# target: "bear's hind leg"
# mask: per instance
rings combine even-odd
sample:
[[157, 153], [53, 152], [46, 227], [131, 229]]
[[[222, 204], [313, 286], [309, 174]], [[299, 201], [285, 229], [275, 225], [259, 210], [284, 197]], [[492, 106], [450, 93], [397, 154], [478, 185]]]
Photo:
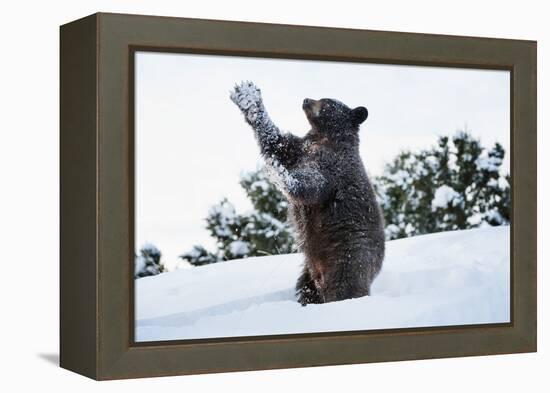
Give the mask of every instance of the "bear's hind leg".
[[324, 289], [323, 293], [325, 302], [341, 301], [370, 295], [370, 286], [373, 280], [372, 273], [368, 270], [361, 268], [359, 264], [347, 262], [337, 264], [338, 268], [331, 272], [331, 274], [326, 280], [329, 285]]
[[310, 304], [318, 304], [323, 302], [320, 294], [306, 266], [304, 266], [303, 271], [298, 280], [296, 286], [296, 292], [298, 299], [299, 303], [303, 306]]

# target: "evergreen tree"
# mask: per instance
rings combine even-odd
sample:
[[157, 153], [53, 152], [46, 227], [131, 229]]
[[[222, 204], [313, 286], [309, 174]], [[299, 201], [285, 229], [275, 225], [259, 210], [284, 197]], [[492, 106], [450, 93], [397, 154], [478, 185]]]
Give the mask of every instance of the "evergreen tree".
[[134, 277], [137, 279], [138, 278], [160, 274], [165, 271], [164, 266], [161, 262], [162, 255], [159, 249], [155, 246], [153, 244], [147, 243], [140, 249], [140, 253], [135, 259], [135, 273]]
[[206, 219], [206, 228], [216, 241], [216, 250], [212, 252], [199, 245], [195, 245], [192, 249], [179, 257], [196, 266], [235, 259], [292, 252], [293, 241], [289, 225], [286, 220], [287, 208], [287, 202], [283, 196], [267, 178], [263, 170], [259, 170], [241, 175], [240, 183], [252, 203], [253, 208], [251, 212], [238, 214], [233, 206], [226, 198], [211, 208]]
[[484, 225], [502, 225], [510, 223], [510, 196], [509, 175], [502, 174], [501, 167], [505, 152], [502, 146], [497, 143], [490, 149], [483, 148], [479, 141], [466, 132], [460, 130], [452, 138], [440, 137], [436, 146], [416, 153], [403, 152], [385, 167], [383, 175], [375, 178], [375, 188], [380, 199], [386, 223], [386, 235], [388, 239], [393, 239], [441, 231], [472, 228]]

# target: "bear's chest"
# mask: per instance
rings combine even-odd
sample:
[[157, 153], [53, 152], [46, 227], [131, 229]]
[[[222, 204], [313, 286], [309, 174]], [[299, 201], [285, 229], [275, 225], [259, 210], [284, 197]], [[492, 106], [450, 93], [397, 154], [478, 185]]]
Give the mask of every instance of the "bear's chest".
[[313, 161], [318, 162], [330, 155], [331, 150], [327, 138], [317, 140], [313, 141], [309, 141], [304, 145], [303, 156], [304, 161], [312, 162]]

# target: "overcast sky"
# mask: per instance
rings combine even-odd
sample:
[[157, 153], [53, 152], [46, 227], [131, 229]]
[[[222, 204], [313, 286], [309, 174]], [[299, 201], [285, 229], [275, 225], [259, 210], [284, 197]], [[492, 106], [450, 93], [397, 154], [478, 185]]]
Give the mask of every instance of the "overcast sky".
[[259, 152], [252, 132], [237, 108], [229, 99], [229, 91], [236, 82], [249, 79], [261, 88], [265, 105], [273, 120], [281, 129], [302, 136], [310, 129], [301, 107], [303, 98], [336, 98], [351, 107], [366, 106], [370, 115], [361, 128], [361, 154], [368, 172], [373, 176], [380, 174], [384, 166], [401, 150], [430, 147], [439, 135], [449, 135], [465, 127], [487, 147], [498, 140], [506, 150], [505, 168], [509, 168], [510, 84], [508, 71], [477, 70], [453, 68], [405, 66], [219, 56], [137, 52], [136, 57], [136, 248], [149, 241], [163, 252], [163, 259], [170, 267], [178, 261], [177, 257], [195, 244], [214, 245], [203, 226], [209, 207], [226, 196], [241, 211], [251, 207], [238, 183], [240, 172], [255, 169], [259, 162]]

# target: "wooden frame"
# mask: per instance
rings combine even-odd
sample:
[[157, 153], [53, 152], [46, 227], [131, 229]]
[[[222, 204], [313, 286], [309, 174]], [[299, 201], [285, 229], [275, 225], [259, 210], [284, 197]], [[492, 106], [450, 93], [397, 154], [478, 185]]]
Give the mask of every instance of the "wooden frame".
[[[536, 351], [536, 43], [527, 41], [248, 23], [99, 13], [65, 25], [61, 27], [61, 317], [60, 363], [62, 367], [99, 380], [182, 374], [264, 369], [525, 352]], [[178, 52], [380, 63], [502, 69], [511, 70], [512, 223], [511, 240], [511, 323], [505, 324], [250, 337], [136, 344], [133, 339], [133, 54], [137, 49]]]

